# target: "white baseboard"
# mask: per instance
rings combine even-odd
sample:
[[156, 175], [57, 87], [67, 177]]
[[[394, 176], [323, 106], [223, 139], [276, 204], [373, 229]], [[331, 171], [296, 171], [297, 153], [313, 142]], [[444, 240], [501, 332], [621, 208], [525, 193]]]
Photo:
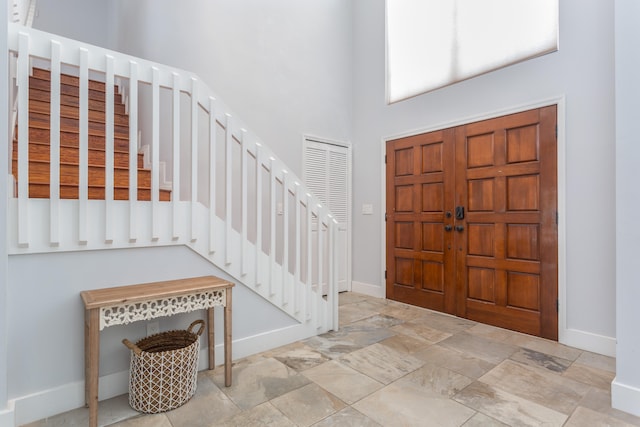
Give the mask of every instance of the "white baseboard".
[[[9, 402], [11, 410], [0, 412], [0, 427], [11, 427], [18, 426], [49, 417], [81, 407], [85, 405], [84, 388], [84, 381], [78, 381], [17, 398]], [[232, 350], [232, 359], [238, 359], [317, 335], [318, 331], [312, 323], [298, 324], [248, 337], [238, 339], [233, 341]], [[104, 400], [127, 393], [128, 389], [129, 371], [123, 371], [101, 376], [99, 380], [99, 399]], [[208, 354], [207, 347], [202, 347], [199, 356], [199, 370], [208, 369]], [[215, 350], [216, 367], [224, 364], [224, 349], [222, 344], [217, 344]]]
[[567, 329], [560, 332], [559, 342], [566, 345], [596, 353], [612, 357], [615, 357], [616, 351], [616, 339], [611, 337], [604, 336], [588, 332], [575, 329]]
[[386, 298], [386, 289], [382, 286], [375, 285], [356, 281], [352, 281], [352, 287], [351, 291], [353, 292], [362, 294], [378, 298]]
[[635, 387], [620, 383], [617, 377], [612, 381], [611, 391], [612, 407], [619, 410], [629, 413], [636, 416], [640, 416], [640, 389]]
[[0, 427], [13, 427], [16, 425], [15, 420], [15, 414], [13, 404], [13, 402], [9, 402], [8, 406], [5, 410], [0, 410]]

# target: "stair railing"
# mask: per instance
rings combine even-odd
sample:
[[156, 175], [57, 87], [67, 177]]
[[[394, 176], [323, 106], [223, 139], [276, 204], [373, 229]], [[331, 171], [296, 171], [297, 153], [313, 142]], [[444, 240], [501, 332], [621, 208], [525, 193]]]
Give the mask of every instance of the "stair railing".
[[[17, 197], [8, 200], [11, 234], [8, 241], [11, 253], [26, 253], [185, 244], [302, 322], [315, 321], [318, 331], [337, 330], [337, 266], [335, 244], [337, 223], [329, 211], [277, 157], [197, 76], [192, 73], [11, 23], [9, 27], [9, 50], [17, 59], [16, 83], [18, 104], [17, 161], [18, 166]], [[49, 62], [51, 81], [50, 126], [50, 194], [48, 200], [29, 198], [29, 80], [31, 61]], [[60, 83], [62, 70], [74, 69], [79, 80], [79, 149], [78, 199], [73, 200], [60, 197]], [[105, 83], [105, 200], [89, 200], [88, 154], [89, 126], [88, 88], [90, 76], [100, 75]], [[126, 82], [129, 122], [129, 165], [128, 200], [114, 200], [114, 85], [115, 81]], [[151, 201], [138, 201], [138, 134], [142, 126], [148, 127], [151, 163]], [[172, 185], [170, 202], [160, 202], [160, 160], [167, 164]], [[146, 126], [141, 115], [151, 116]], [[166, 144], [167, 125], [171, 136]], [[323, 287], [329, 289], [323, 297]]]

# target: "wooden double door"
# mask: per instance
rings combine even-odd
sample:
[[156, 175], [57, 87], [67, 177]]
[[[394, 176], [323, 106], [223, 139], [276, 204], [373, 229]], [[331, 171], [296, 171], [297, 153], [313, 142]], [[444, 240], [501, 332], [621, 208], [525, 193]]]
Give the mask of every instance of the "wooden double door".
[[387, 298], [534, 335], [557, 340], [557, 148], [556, 105], [390, 141], [386, 145], [386, 183], [387, 205], [386, 290]]

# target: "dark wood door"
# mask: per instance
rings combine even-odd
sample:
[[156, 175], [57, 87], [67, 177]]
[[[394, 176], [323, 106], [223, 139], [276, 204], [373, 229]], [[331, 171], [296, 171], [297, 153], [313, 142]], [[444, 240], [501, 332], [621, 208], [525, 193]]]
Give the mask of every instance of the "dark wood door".
[[557, 185], [556, 106], [551, 106], [425, 134], [389, 141], [387, 145], [387, 292], [388, 298], [551, 339], [557, 339]]

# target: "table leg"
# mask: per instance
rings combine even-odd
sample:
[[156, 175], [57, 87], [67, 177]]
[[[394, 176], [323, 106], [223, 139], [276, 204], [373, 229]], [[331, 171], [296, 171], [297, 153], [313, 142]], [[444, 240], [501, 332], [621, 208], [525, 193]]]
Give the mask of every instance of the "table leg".
[[208, 341], [208, 348], [209, 366], [209, 370], [215, 369], [215, 342], [214, 319], [214, 308], [212, 307], [207, 310], [207, 319]]
[[229, 287], [226, 291], [226, 304], [224, 308], [224, 342], [225, 364], [225, 386], [231, 386], [232, 380], [232, 347], [232, 291]]
[[85, 311], [85, 392], [86, 404], [89, 408], [89, 427], [97, 427], [98, 401], [99, 362], [99, 309], [91, 309]]

